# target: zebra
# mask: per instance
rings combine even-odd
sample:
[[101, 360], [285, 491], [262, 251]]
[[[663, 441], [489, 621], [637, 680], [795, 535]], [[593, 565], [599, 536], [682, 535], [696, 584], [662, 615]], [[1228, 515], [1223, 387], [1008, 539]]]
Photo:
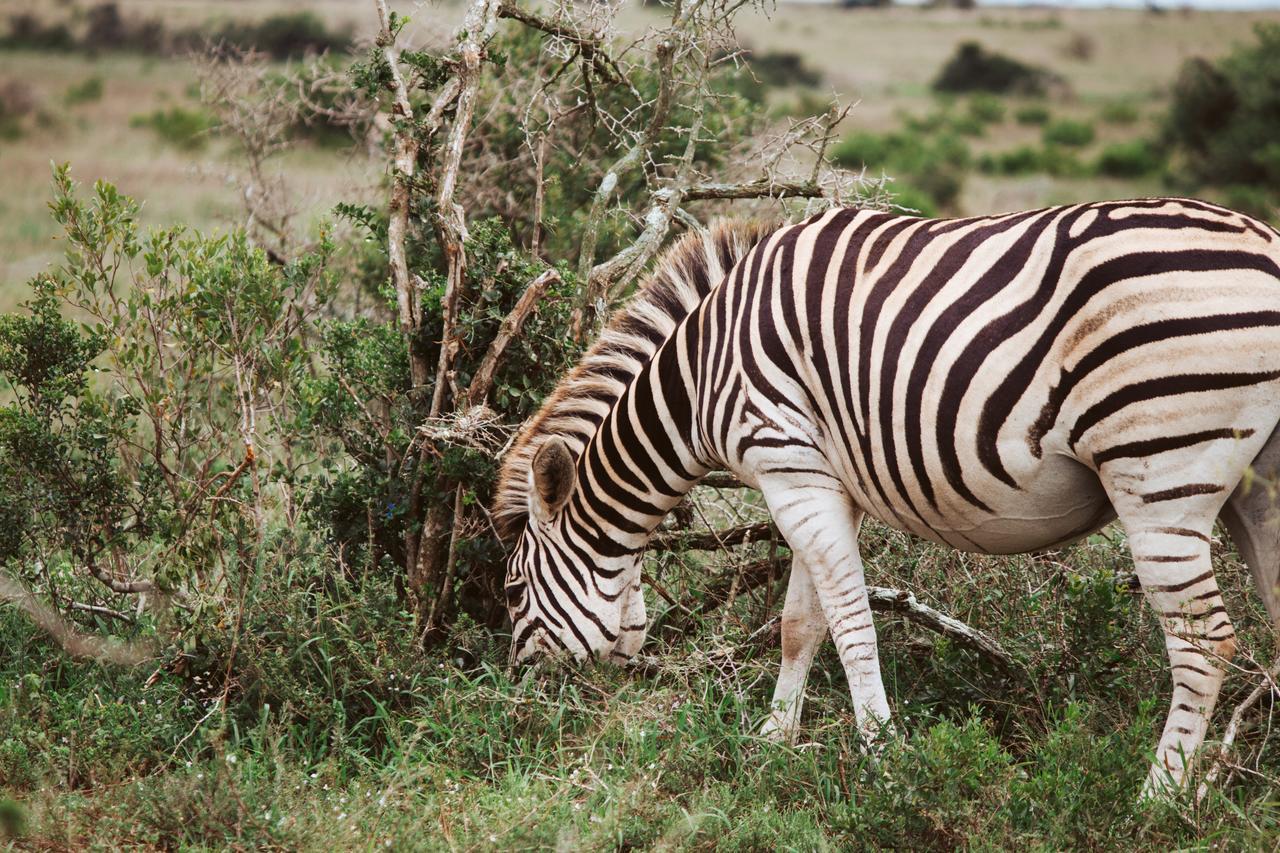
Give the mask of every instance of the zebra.
[[723, 468], [759, 490], [794, 559], [781, 622], [782, 664], [763, 734], [794, 740], [814, 651], [829, 632], [847, 676], [859, 731], [870, 743], [891, 723], [857, 537], [865, 516], [956, 549], [990, 555], [1057, 548], [1120, 519], [1144, 594], [1163, 628], [1173, 687], [1169, 712], [1143, 792], [1145, 797], [1181, 786], [1204, 736], [1237, 641], [1210, 562], [1211, 531], [1220, 517], [1252, 573], [1268, 614], [1280, 632], [1280, 515], [1265, 487], [1280, 471], [1280, 233], [1248, 216], [1194, 199], [1144, 199], [1080, 204], [964, 219], [930, 219], [868, 209], [833, 209], [788, 227], [730, 222], [683, 236], [519, 435], [502, 464], [492, 512], [499, 532], [512, 548], [504, 584], [512, 627], [513, 663], [549, 653], [624, 661], [637, 653], [647, 630], [640, 564], [647, 541], [664, 517], [706, 473]]

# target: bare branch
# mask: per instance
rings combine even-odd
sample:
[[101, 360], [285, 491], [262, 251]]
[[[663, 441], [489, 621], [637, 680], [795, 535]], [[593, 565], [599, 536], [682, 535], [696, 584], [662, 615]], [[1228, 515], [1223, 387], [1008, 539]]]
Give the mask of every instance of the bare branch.
[[1276, 684], [1280, 677], [1280, 655], [1278, 655], [1269, 668], [1263, 672], [1261, 681], [1257, 686], [1235, 709], [1231, 717], [1213, 762], [1197, 791], [1197, 803], [1201, 802], [1207, 794], [1210, 786], [1216, 783], [1223, 767], [1226, 763], [1232, 746], [1238, 734], [1245, 715], [1266, 695], [1274, 693], [1276, 698], [1280, 698], [1280, 684]]
[[711, 551], [757, 542], [766, 542], [780, 537], [773, 523], [769, 521], [752, 524], [746, 524], [725, 530], [693, 534], [683, 532], [663, 533], [654, 537], [651, 543], [652, 549], [661, 551], [698, 550]]
[[868, 591], [871, 609], [878, 612], [892, 612], [903, 616], [913, 622], [948, 637], [965, 646], [991, 659], [1008, 672], [1019, 672], [1021, 668], [1009, 653], [987, 634], [918, 601], [912, 592], [892, 588], [869, 586]]
[[714, 199], [793, 198], [816, 198], [825, 196], [825, 189], [814, 180], [774, 180], [767, 176], [753, 181], [736, 183], [706, 183], [691, 187], [683, 192], [685, 201]]
[[[391, 74], [393, 94], [392, 113], [394, 118], [392, 122], [394, 146], [392, 184], [389, 201], [388, 252], [393, 283], [396, 293], [401, 333], [410, 339], [420, 323], [413, 281], [408, 267], [405, 243], [408, 230], [411, 187], [419, 145], [413, 126], [413, 112], [407, 86], [399, 68], [399, 54], [394, 44], [395, 38], [385, 0], [375, 0], [380, 28], [377, 41]], [[427, 382], [426, 366], [419, 359], [411, 358], [412, 383], [417, 387]]]
[[551, 283], [561, 281], [558, 271], [553, 268], [546, 270], [532, 281], [503, 322], [476, 370], [466, 396], [468, 406], [476, 405], [484, 401], [488, 394], [498, 365], [510, 341], [519, 335], [525, 321], [535, 309], [544, 292]]
[[136, 665], [154, 657], [156, 653], [154, 644], [147, 642], [128, 642], [114, 639], [110, 640], [81, 633], [51, 608], [40, 601], [18, 581], [7, 574], [0, 572], [0, 599], [14, 603], [28, 615], [38, 626], [52, 637], [70, 655], [119, 665], [130, 666]]
[[459, 84], [454, 117], [437, 172], [438, 188], [436, 200], [437, 231], [447, 267], [445, 290], [442, 302], [442, 339], [430, 412], [431, 417], [439, 415], [443, 408], [448, 376], [458, 345], [455, 324], [456, 307], [465, 276], [465, 242], [468, 236], [465, 211], [455, 198], [458, 175], [465, 143], [470, 131], [479, 91], [481, 65], [486, 45], [496, 29], [498, 0], [473, 0], [467, 12], [460, 32], [461, 38], [454, 67]]

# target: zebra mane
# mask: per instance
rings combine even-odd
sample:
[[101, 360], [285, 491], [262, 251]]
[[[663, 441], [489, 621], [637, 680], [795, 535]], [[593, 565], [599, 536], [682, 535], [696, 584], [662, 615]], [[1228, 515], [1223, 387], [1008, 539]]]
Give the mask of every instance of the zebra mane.
[[492, 508], [493, 522], [501, 539], [508, 542], [520, 533], [528, 519], [529, 473], [534, 454], [544, 441], [555, 435], [563, 439], [576, 459], [627, 386], [687, 315], [691, 313], [747, 252], [776, 229], [777, 225], [758, 221], [725, 221], [715, 222], [707, 231], [686, 233], [659, 258], [654, 272], [627, 303], [612, 315], [599, 339], [547, 398], [538, 412], [526, 423], [502, 463]]

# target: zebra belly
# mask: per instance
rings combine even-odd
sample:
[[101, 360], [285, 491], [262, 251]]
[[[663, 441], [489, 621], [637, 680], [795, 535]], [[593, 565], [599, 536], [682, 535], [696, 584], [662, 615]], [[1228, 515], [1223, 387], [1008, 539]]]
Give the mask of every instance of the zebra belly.
[[1049, 453], [1033, 471], [1024, 472], [1020, 491], [1009, 490], [989, 503], [990, 513], [983, 512], [961, 502], [941, 503], [937, 512], [926, 519], [905, 518], [868, 497], [861, 502], [870, 515], [893, 527], [968, 552], [988, 554], [1011, 554], [1038, 551], [1066, 544], [1089, 534], [1115, 518], [1115, 512], [1095, 473], [1085, 465], [1064, 456]]

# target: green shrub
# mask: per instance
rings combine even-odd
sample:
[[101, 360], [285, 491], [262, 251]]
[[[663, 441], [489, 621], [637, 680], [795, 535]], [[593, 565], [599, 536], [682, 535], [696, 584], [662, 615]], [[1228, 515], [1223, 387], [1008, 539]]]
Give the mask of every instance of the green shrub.
[[970, 98], [968, 104], [968, 115], [974, 119], [984, 124], [993, 124], [1003, 122], [1007, 112], [1004, 102], [994, 95], [987, 93], [979, 93]]
[[1145, 140], [1133, 140], [1111, 144], [1105, 147], [1098, 157], [1095, 167], [1098, 173], [1112, 177], [1127, 178], [1141, 177], [1157, 173], [1164, 167], [1165, 159], [1162, 153], [1151, 143]]
[[1081, 147], [1091, 144], [1095, 137], [1095, 131], [1093, 125], [1087, 122], [1069, 119], [1059, 119], [1051, 122], [1045, 126], [1042, 135], [1043, 140], [1046, 145], [1060, 145], [1074, 147]]
[[988, 92], [999, 94], [1044, 95], [1051, 86], [1059, 84], [1059, 78], [1047, 70], [1029, 65], [1001, 54], [987, 51], [977, 42], [964, 42], [946, 63], [932, 85], [936, 91], [957, 93]]
[[1164, 125], [1166, 137], [1186, 159], [1191, 175], [1199, 181], [1223, 185], [1261, 184], [1280, 190], [1280, 24], [1258, 24], [1255, 30], [1257, 43], [1241, 47], [1215, 64], [1203, 59], [1190, 59], [1183, 65], [1174, 88], [1173, 101]]
[[1015, 118], [1018, 123], [1024, 125], [1044, 125], [1050, 120], [1051, 114], [1047, 107], [1041, 104], [1029, 104], [1018, 109], [1015, 113]]
[[1099, 115], [1102, 121], [1109, 124], [1126, 126], [1134, 124], [1140, 118], [1140, 113], [1136, 104], [1126, 100], [1110, 101], [1101, 108]]
[[102, 98], [104, 90], [104, 82], [101, 76], [95, 75], [69, 87], [63, 97], [64, 104], [68, 106], [74, 106], [86, 103], [96, 102]]
[[130, 122], [131, 126], [148, 128], [154, 131], [163, 141], [185, 150], [199, 150], [207, 144], [210, 132], [216, 125], [214, 118], [208, 113], [200, 109], [190, 109], [179, 106], [174, 106], [167, 109], [158, 109], [149, 114], [136, 116]]

